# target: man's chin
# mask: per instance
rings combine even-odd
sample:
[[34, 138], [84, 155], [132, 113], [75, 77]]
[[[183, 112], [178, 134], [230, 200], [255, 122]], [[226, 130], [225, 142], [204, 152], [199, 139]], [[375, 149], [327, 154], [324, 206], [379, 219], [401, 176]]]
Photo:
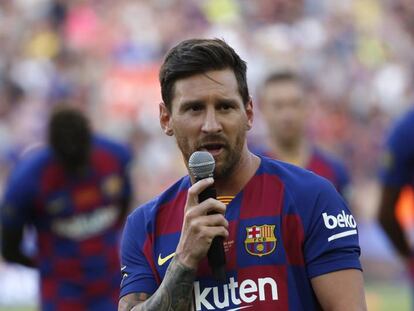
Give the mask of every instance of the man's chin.
[[234, 165], [230, 165], [230, 163], [227, 163], [219, 160], [217, 161], [216, 159], [216, 168], [214, 172], [214, 178], [217, 179], [225, 179], [229, 178], [232, 173], [234, 169]]

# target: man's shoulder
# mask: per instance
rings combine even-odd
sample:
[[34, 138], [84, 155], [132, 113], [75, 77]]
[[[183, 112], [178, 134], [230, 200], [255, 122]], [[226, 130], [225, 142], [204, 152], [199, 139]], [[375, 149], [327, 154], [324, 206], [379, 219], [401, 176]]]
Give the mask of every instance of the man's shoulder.
[[159, 198], [159, 196], [156, 197], [142, 204], [137, 207], [130, 213], [128, 217], [128, 221], [134, 222], [139, 221], [141, 221], [147, 218], [151, 215], [153, 210], [155, 210], [158, 204]]
[[344, 204], [340, 196], [331, 182], [325, 178], [313, 172], [294, 165], [276, 160], [269, 159], [265, 159], [266, 171], [270, 174], [276, 175], [282, 183], [283, 187], [283, 196], [289, 207], [288, 211], [299, 215], [304, 224], [307, 229], [314, 214], [319, 213], [323, 209], [330, 211], [334, 210], [338, 205]]
[[406, 135], [406, 133], [411, 133], [414, 129], [414, 108], [412, 108], [404, 113], [398, 117], [396, 119], [390, 131], [390, 135], [403, 135], [408, 137], [412, 137], [412, 135]]
[[[264, 174], [273, 176], [279, 181], [279, 185], [282, 189], [281, 194], [283, 198], [283, 206], [284, 213], [295, 215], [300, 218], [306, 232], [311, 224], [314, 215], [321, 212], [322, 207], [330, 208], [337, 205], [339, 195], [332, 184], [326, 179], [310, 171], [294, 165], [280, 161], [267, 158], [263, 158]], [[264, 178], [268, 178], [266, 175]]]
[[108, 152], [116, 155], [119, 157], [127, 159], [131, 158], [132, 152], [130, 148], [127, 144], [105, 136], [99, 135], [94, 135], [93, 140], [93, 144], [95, 148], [100, 149], [106, 150]]
[[387, 136], [386, 141], [386, 152], [387, 157], [389, 156], [397, 158], [399, 161], [412, 158], [414, 154], [414, 135], [411, 134], [414, 132], [414, 108], [413, 108], [403, 114], [396, 119], [392, 125]]
[[277, 175], [281, 177], [290, 176], [295, 176], [297, 175], [306, 178], [310, 173], [308, 170], [296, 165], [276, 159], [265, 156], [260, 156], [263, 162], [263, 172], [269, 174], [273, 174]]
[[274, 159], [266, 157], [262, 157], [263, 163], [263, 173], [271, 175], [275, 175], [283, 183], [285, 187], [300, 187], [298, 188], [304, 187], [308, 188], [310, 184], [319, 183], [323, 182], [323, 178], [312, 172], [308, 170], [298, 166], [289, 163]]
[[268, 147], [264, 144], [260, 144], [254, 143], [249, 141], [249, 150], [254, 154], [261, 156], [272, 158], [271, 153]]
[[347, 171], [346, 166], [342, 159], [338, 156], [334, 154], [333, 153], [323, 149], [316, 146], [313, 147], [312, 156], [313, 158], [322, 162], [336, 171]]
[[7, 179], [7, 183], [5, 186], [5, 197], [19, 197], [24, 192], [26, 193], [34, 191], [39, 186], [39, 182], [47, 168], [54, 163], [54, 158], [50, 149], [46, 147], [42, 147], [24, 154], [20, 157], [12, 168], [10, 174]]
[[45, 147], [40, 147], [26, 152], [19, 158], [14, 167], [14, 171], [23, 174], [32, 174], [36, 171], [40, 170], [47, 165], [52, 162], [54, 158], [52, 152], [49, 147], [43, 146]]
[[132, 222], [135, 219], [144, 219], [148, 221], [155, 218], [160, 208], [161, 207], [169, 202], [173, 201], [176, 198], [182, 193], [185, 193], [190, 186], [190, 181], [188, 175], [180, 179], [166, 190], [157, 196], [146, 202], [138, 206], [129, 216]]
[[402, 115], [401, 120], [401, 121], [406, 123], [414, 127], [414, 107], [412, 107]]

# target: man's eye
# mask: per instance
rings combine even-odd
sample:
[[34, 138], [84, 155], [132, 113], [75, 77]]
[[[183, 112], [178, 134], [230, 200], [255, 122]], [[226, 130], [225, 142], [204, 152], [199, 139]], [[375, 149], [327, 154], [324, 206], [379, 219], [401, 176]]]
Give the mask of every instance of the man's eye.
[[200, 105], [193, 105], [189, 107], [188, 110], [192, 111], [196, 111], [194, 112], [202, 110], [202, 106]]
[[228, 110], [232, 108], [232, 105], [228, 104], [222, 104], [218, 107], [222, 110]]

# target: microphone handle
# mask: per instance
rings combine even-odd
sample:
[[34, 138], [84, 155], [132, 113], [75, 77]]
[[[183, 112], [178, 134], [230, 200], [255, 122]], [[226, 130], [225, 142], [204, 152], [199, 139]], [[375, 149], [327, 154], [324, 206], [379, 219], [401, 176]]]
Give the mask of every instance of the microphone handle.
[[225, 267], [225, 255], [223, 243], [223, 237], [219, 236], [214, 237], [211, 245], [209, 249], [207, 254], [209, 265], [212, 271], [213, 276], [216, 280], [224, 283], [226, 278]]
[[[209, 265], [212, 270], [213, 276], [219, 281], [224, 282], [226, 277], [225, 270], [225, 254], [223, 244], [223, 237], [219, 236], [214, 237], [211, 245], [209, 249], [207, 254]], [[199, 202], [203, 202], [209, 198], [214, 198], [215, 200], [217, 196], [216, 191], [213, 185], [207, 188], [198, 195]]]
[[216, 199], [217, 197], [216, 189], [215, 189], [214, 185], [211, 185], [200, 193], [198, 197], [199, 203], [200, 203], [210, 198], [212, 198]]

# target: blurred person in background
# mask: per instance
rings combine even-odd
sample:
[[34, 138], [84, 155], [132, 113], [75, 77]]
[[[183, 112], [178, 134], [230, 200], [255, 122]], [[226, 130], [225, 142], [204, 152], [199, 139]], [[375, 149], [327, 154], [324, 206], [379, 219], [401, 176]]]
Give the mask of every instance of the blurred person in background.
[[[411, 192], [414, 188], [414, 109], [413, 108], [396, 122], [389, 135], [386, 145], [386, 151], [384, 155], [381, 179], [382, 185], [379, 213], [379, 221], [388, 236], [399, 254], [401, 255], [406, 265], [413, 288], [414, 288], [414, 253], [412, 245], [409, 238], [409, 234], [404, 227], [401, 219], [398, 218], [397, 210], [398, 204], [402, 198], [403, 189], [409, 186]], [[411, 209], [414, 202], [410, 201]]]
[[[129, 149], [118, 143], [93, 133], [87, 118], [81, 111], [68, 104], [63, 104], [56, 107], [51, 114], [48, 125], [48, 146], [40, 147], [26, 153], [13, 169], [8, 179], [1, 208], [1, 243], [2, 255], [6, 261], [38, 268], [40, 273], [41, 310], [116, 310], [119, 291], [119, 233], [131, 198], [131, 185], [127, 171], [131, 156]], [[29, 225], [35, 226], [37, 233], [38, 258], [31, 258], [21, 251], [24, 228]]]
[[[123, 276], [119, 310], [237, 310], [251, 307], [255, 310], [342, 310], [366, 310], [362, 274], [360, 269], [357, 225], [346, 205], [332, 185], [324, 179], [301, 168], [251, 153], [247, 147], [246, 134], [253, 125], [253, 104], [248, 90], [246, 78], [246, 64], [226, 42], [216, 39], [190, 39], [181, 42], [168, 52], [162, 65], [159, 76], [163, 101], [160, 105], [160, 123], [165, 135], [174, 136], [186, 165], [194, 151], [208, 151], [215, 160], [214, 178], [206, 178], [196, 182], [194, 176], [185, 176], [160, 195], [138, 208], [127, 219], [121, 245], [121, 260]], [[215, 235], [225, 238], [223, 245], [226, 256], [224, 281], [215, 279], [208, 266], [206, 255]], [[199, 202], [198, 195], [214, 182], [218, 197]]]
[[259, 106], [267, 126], [267, 138], [266, 145], [259, 145], [253, 146], [254, 151], [269, 157], [275, 158], [310, 170], [317, 174], [326, 178], [331, 181], [338, 191], [349, 201], [349, 176], [344, 164], [338, 159], [317, 147], [307, 136], [306, 130], [309, 117], [309, 109], [304, 82], [300, 76], [293, 71], [287, 70], [276, 71], [268, 75], [260, 89], [259, 98]]
[[[412, 237], [412, 220], [403, 219], [404, 206], [412, 211], [414, 207], [413, 197], [414, 183], [414, 108], [410, 108], [407, 112], [397, 119], [392, 126], [386, 141], [381, 170], [381, 195], [379, 205], [379, 211], [378, 215], [380, 224], [404, 262], [407, 270], [412, 292], [414, 294], [414, 253]], [[412, 45], [414, 42], [414, 2], [409, 0], [400, 0], [396, 1], [386, 1], [391, 11], [407, 32], [407, 39], [411, 40]], [[411, 309], [414, 310], [414, 302], [412, 293], [411, 297]], [[405, 214], [412, 217], [412, 212]]]

